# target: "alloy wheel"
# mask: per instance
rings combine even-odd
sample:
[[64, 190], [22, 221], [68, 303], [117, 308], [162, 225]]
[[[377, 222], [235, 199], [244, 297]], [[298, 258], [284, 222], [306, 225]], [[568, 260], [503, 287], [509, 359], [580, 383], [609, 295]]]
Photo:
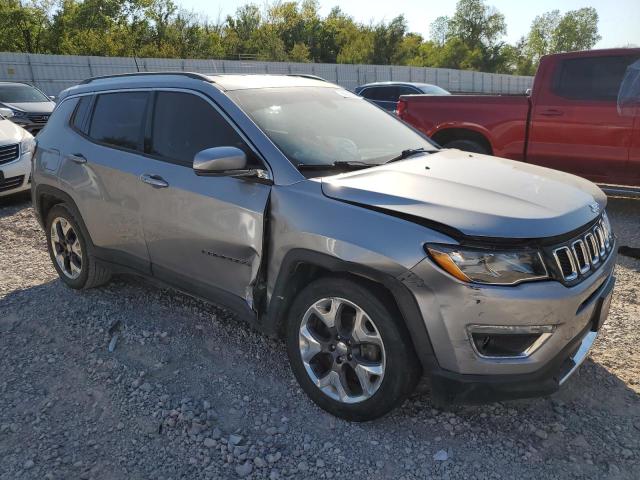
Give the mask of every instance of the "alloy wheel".
[[71, 279], [75, 279], [79, 277], [82, 271], [82, 264], [83, 260], [81, 244], [78, 235], [70, 223], [64, 217], [56, 217], [51, 224], [50, 241], [56, 262], [64, 275]]
[[305, 312], [300, 326], [299, 337], [300, 354], [307, 373], [315, 385], [326, 395], [335, 400], [345, 403], [359, 403], [373, 396], [381, 385], [385, 371], [385, 351], [383, 342], [379, 332], [374, 323], [364, 310], [352, 302], [342, 298], [332, 297], [318, 300]]

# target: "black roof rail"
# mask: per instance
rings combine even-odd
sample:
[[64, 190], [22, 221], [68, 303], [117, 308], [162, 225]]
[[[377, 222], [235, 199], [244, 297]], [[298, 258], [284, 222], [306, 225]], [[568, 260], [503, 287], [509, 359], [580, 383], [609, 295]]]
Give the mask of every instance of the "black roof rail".
[[141, 76], [170, 75], [177, 75], [184, 76], [195, 79], [208, 81], [211, 82], [210, 78], [203, 74], [193, 72], [171, 71], [159, 71], [157, 72], [134, 72], [130, 73], [116, 74], [92, 77], [86, 79], [79, 83], [81, 85], [90, 83], [94, 81], [113, 78], [121, 78]]

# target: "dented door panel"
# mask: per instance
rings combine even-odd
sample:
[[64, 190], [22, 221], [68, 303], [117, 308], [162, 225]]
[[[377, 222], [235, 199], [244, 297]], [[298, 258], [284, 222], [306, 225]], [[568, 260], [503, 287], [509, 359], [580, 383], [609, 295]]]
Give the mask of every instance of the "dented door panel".
[[250, 308], [254, 305], [252, 295], [263, 254], [262, 250], [265, 209], [269, 198], [270, 186], [230, 177], [197, 177], [191, 168], [154, 160], [153, 171], [146, 172], [165, 180], [169, 184], [164, 189], [140, 182], [140, 192], [144, 202], [143, 213], [144, 233], [154, 274], [159, 277], [174, 274], [189, 278], [199, 284], [225, 291], [245, 300]]

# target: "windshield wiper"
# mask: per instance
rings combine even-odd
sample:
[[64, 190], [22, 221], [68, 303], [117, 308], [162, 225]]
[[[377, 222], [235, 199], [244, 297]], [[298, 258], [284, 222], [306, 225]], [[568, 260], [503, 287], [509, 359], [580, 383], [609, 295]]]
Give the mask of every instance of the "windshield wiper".
[[345, 168], [368, 168], [381, 165], [382, 164], [374, 164], [361, 161], [336, 161], [330, 164], [311, 164], [299, 163], [296, 168], [303, 169], [322, 169]]
[[434, 151], [424, 149], [423, 146], [419, 148], [409, 149], [404, 150], [397, 156], [392, 158], [384, 163], [386, 164], [394, 162], [408, 158], [412, 156], [424, 153], [431, 153]]

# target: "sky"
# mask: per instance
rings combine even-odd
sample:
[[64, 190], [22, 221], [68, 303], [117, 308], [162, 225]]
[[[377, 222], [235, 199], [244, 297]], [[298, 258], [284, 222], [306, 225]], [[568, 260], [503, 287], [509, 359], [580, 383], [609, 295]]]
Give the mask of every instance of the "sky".
[[[506, 16], [507, 34], [505, 40], [510, 43], [515, 43], [521, 36], [526, 35], [535, 16], [558, 8], [563, 13], [567, 11], [589, 6], [597, 9], [599, 16], [599, 32], [602, 38], [595, 48], [606, 48], [633, 45], [640, 46], [640, 0], [538, 0], [534, 1], [516, 0], [487, 0], [487, 4], [495, 7]], [[319, 0], [321, 7], [320, 13], [325, 17], [333, 6], [339, 5], [343, 11], [362, 23], [388, 21], [398, 15], [404, 14], [408, 21], [410, 31], [419, 33], [428, 39], [430, 23], [439, 16], [452, 16], [457, 0]], [[179, 6], [203, 14], [213, 21], [219, 17], [223, 19], [229, 14], [233, 14], [238, 7], [247, 3], [255, 3], [260, 6], [265, 4], [264, 0], [174, 0]]]

